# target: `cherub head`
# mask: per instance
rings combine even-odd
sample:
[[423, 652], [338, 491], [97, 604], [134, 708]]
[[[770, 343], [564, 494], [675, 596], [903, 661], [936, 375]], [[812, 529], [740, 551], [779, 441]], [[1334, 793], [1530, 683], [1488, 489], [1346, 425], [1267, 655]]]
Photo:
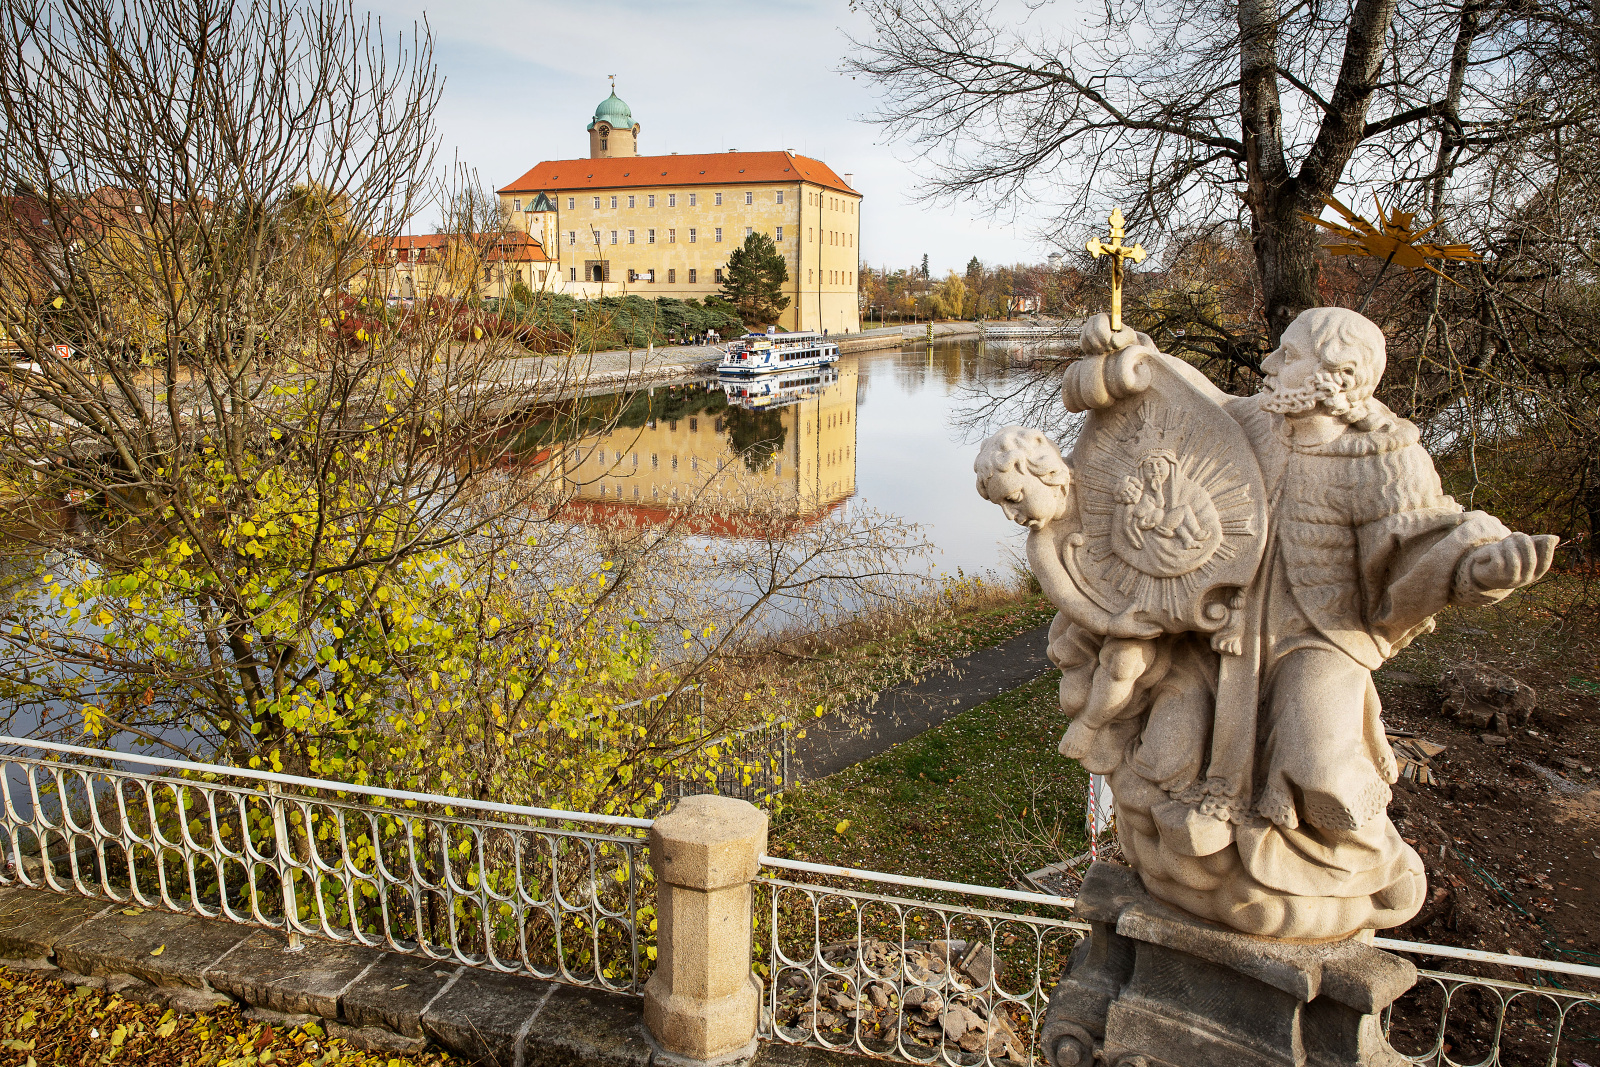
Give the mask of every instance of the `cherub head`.
[[1322, 411], [1360, 429], [1377, 429], [1371, 400], [1386, 363], [1385, 340], [1378, 326], [1353, 310], [1324, 306], [1303, 311], [1284, 332], [1279, 347], [1263, 361], [1262, 408], [1292, 418]]
[[1056, 445], [1041, 431], [1018, 426], [1008, 426], [982, 442], [974, 467], [977, 477], [977, 490], [982, 497], [1000, 505], [1010, 520], [1035, 530], [1068, 514], [1072, 472]]

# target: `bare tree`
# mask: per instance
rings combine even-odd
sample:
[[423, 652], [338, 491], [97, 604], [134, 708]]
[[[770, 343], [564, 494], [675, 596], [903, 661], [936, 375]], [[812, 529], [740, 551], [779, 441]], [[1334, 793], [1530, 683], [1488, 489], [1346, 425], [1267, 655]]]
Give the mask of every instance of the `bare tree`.
[[1224, 219], [1251, 232], [1265, 326], [1272, 344], [1299, 310], [1319, 304], [1316, 234], [1303, 215], [1315, 215], [1346, 179], [1393, 187], [1396, 199], [1439, 212], [1453, 174], [1513, 140], [1570, 126], [1592, 112], [1595, 27], [1588, 6], [1555, 2], [1380, 0], [1286, 5], [1273, 0], [1111, 0], [1085, 31], [1008, 29], [998, 8], [938, 0], [862, 0], [875, 35], [859, 42], [849, 68], [874, 80], [885, 94], [878, 120], [894, 134], [908, 138], [940, 166], [925, 192], [932, 198], [982, 197], [998, 210], [1041, 199], [1054, 206], [1053, 232], [1067, 246], [1079, 245], [1088, 217], [1119, 201], [1135, 227], [1191, 228]]

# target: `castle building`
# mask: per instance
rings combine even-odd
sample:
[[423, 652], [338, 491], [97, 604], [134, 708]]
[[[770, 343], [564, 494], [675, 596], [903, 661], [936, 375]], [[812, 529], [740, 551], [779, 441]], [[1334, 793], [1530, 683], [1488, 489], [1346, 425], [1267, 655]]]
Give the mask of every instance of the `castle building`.
[[531, 236], [554, 262], [550, 287], [584, 298], [627, 295], [697, 299], [719, 294], [729, 255], [756, 229], [768, 234], [785, 258], [790, 276], [783, 293], [791, 299], [778, 324], [781, 328], [858, 332], [860, 327], [856, 279], [862, 195], [823, 162], [787, 151], [638, 155], [640, 128], [627, 104], [613, 94], [599, 104], [589, 125], [590, 157], [542, 162], [497, 192], [515, 227]]

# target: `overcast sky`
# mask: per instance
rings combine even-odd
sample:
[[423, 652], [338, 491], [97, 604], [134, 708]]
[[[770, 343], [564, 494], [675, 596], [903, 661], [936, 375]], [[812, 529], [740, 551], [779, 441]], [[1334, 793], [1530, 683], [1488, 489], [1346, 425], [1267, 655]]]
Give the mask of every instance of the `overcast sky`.
[[927, 253], [934, 273], [963, 268], [973, 254], [987, 263], [1038, 262], [1052, 249], [1037, 242], [1025, 223], [991, 222], [969, 206], [927, 207], [911, 203], [919, 179], [909, 146], [885, 143], [881, 131], [861, 119], [875, 107], [871, 87], [838, 72], [848, 46], [846, 32], [865, 33], [863, 22], [843, 0], [592, 0], [558, 3], [551, 0], [372, 0], [389, 35], [426, 13], [434, 33], [438, 65], [448, 81], [438, 119], [445, 159], [457, 154], [491, 187], [505, 186], [542, 160], [584, 157], [588, 151], [586, 128], [596, 105], [609, 94], [607, 74], [617, 75], [617, 94], [632, 108], [644, 154], [791, 149], [825, 161], [863, 193], [861, 252], [873, 265], [910, 266]]

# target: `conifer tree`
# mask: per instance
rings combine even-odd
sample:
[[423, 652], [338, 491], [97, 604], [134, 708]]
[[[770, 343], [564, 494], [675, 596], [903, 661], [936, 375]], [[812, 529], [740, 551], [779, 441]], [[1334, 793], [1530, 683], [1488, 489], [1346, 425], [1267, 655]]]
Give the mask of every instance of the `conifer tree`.
[[782, 294], [782, 287], [789, 279], [785, 257], [776, 250], [774, 240], [763, 232], [752, 232], [730, 256], [721, 295], [737, 306], [744, 321], [750, 325], [768, 325], [776, 322], [781, 312], [789, 306], [790, 299]]

